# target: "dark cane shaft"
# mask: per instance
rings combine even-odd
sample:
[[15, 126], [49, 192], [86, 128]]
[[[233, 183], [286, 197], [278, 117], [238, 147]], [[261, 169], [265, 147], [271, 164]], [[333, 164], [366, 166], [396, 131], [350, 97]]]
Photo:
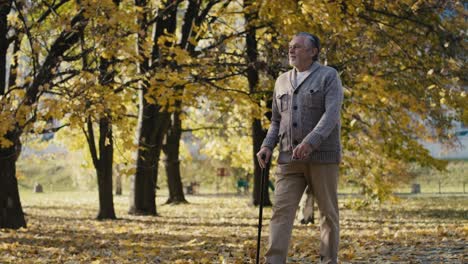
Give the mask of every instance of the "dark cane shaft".
[[[262, 168], [261, 172], [260, 191], [260, 198], [259, 215], [258, 230], [257, 243], [256, 260], [256, 264], [259, 264], [260, 249], [261, 239], [262, 222], [263, 214], [264, 194], [266, 168]], [[262, 156], [262, 159], [265, 160], [265, 156]]]

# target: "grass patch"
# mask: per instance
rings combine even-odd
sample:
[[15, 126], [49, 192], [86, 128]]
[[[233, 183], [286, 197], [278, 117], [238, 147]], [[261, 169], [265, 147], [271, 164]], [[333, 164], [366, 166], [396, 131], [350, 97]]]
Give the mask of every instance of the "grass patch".
[[468, 193], [468, 161], [451, 161], [448, 165], [446, 171], [438, 171], [434, 169], [420, 168], [415, 168], [413, 172], [417, 174], [417, 177], [406, 184], [400, 186], [395, 191], [405, 193], [411, 192], [411, 184], [420, 184], [422, 193]]

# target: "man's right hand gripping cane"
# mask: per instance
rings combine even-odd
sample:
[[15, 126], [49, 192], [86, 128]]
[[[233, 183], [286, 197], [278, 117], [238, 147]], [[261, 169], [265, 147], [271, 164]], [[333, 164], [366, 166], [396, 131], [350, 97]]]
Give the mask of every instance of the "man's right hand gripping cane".
[[260, 167], [264, 169], [265, 167], [266, 169], [266, 164], [269, 163], [272, 153], [272, 151], [267, 147], [262, 147], [258, 153], [256, 154]]

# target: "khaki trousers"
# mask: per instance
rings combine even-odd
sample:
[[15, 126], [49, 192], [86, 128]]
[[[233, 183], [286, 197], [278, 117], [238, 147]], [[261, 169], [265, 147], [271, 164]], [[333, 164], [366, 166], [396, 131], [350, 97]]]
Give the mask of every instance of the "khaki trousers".
[[286, 263], [287, 255], [296, 211], [300, 200], [306, 186], [309, 186], [314, 194], [320, 213], [320, 230], [321, 234], [320, 253], [324, 263], [336, 263], [338, 250], [339, 238], [339, 216], [337, 196], [337, 185], [339, 170], [339, 164], [317, 164], [294, 162], [286, 164], [279, 164], [276, 177], [273, 213], [270, 223], [270, 228], [269, 247], [265, 255], [267, 263], [276, 264], [281, 264]]

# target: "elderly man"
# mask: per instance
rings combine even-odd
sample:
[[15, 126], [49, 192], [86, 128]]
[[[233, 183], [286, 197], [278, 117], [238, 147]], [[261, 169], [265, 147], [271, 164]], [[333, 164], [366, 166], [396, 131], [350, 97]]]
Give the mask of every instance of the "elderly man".
[[279, 141], [278, 171], [276, 177], [275, 201], [270, 226], [269, 248], [266, 253], [266, 262], [271, 264], [286, 263], [287, 255], [296, 211], [298, 204], [306, 186], [312, 189], [320, 212], [320, 228], [321, 232], [320, 257], [321, 263], [337, 263], [337, 258], [339, 239], [339, 216], [337, 196], [337, 185], [341, 155], [340, 130], [340, 112], [343, 99], [343, 91], [340, 79], [335, 69], [319, 64], [318, 57], [320, 50], [319, 38], [311, 34], [302, 32], [295, 35], [289, 44], [289, 62], [293, 69], [279, 76], [274, 87], [271, 125], [260, 149], [257, 155], [261, 167], [265, 168], [271, 157], [274, 148]]

